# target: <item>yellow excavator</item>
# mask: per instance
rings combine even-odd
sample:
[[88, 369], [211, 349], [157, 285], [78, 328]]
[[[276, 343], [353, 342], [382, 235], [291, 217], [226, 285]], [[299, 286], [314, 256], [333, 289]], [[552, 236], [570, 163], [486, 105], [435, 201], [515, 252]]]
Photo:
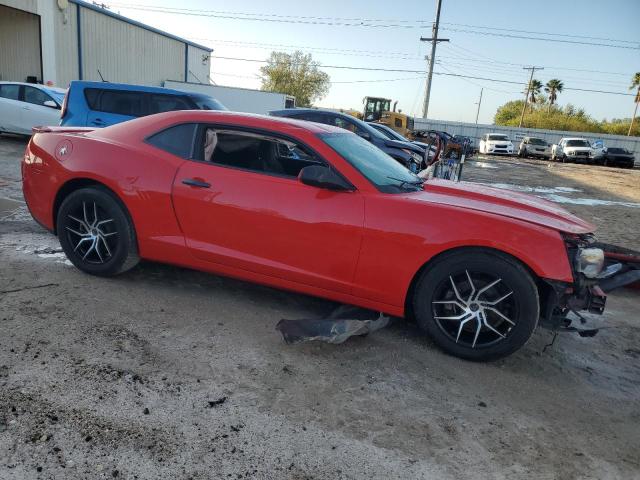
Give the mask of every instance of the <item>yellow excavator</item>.
[[413, 140], [414, 126], [414, 118], [399, 111], [396, 111], [397, 101], [393, 102], [393, 107], [391, 107], [392, 99], [365, 96], [363, 100], [364, 105], [363, 116], [364, 121], [371, 122], [378, 122], [388, 126], [406, 138]]

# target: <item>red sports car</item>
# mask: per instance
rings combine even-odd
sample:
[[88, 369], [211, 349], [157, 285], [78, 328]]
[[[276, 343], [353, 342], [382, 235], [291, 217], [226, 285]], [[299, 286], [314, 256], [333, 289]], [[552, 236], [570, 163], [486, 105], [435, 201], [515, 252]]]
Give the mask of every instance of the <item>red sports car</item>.
[[594, 227], [555, 205], [537, 198], [463, 182], [423, 181], [364, 139], [345, 130], [315, 123], [226, 112], [184, 111], [153, 115], [102, 129], [47, 127], [35, 129], [22, 163], [24, 197], [35, 220], [59, 237], [62, 248], [74, 265], [89, 274], [110, 276], [132, 268], [140, 258], [179, 265], [318, 296], [400, 316], [413, 317], [444, 351], [467, 359], [484, 360], [506, 356], [524, 345], [540, 320], [561, 319], [570, 308], [602, 312], [605, 297], [595, 280], [603, 268], [602, 250], [587, 247]]

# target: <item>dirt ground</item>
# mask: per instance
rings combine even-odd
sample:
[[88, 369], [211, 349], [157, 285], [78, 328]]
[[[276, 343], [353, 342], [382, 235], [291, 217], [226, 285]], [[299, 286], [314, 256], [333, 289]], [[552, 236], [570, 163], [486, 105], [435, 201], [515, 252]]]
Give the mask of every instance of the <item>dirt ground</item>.
[[[25, 141], [0, 137], [0, 409], [0, 479], [212, 479], [223, 478], [290, 479], [630, 479], [640, 478], [640, 292], [624, 291], [611, 295], [605, 316], [589, 317], [591, 324], [607, 326], [593, 339], [563, 333], [546, 351], [553, 335], [540, 329], [523, 349], [503, 361], [477, 365], [444, 355], [412, 325], [401, 321], [363, 338], [355, 338], [342, 345], [314, 344], [286, 346], [274, 326], [282, 318], [311, 318], [331, 311], [335, 303], [169, 266], [146, 263], [113, 280], [87, 276], [68, 264], [55, 238], [41, 229], [30, 217], [21, 199], [19, 161]], [[640, 228], [640, 171], [509, 159], [481, 158], [466, 164], [465, 178], [527, 191], [562, 202], [568, 209], [599, 225], [599, 238], [638, 249]]]

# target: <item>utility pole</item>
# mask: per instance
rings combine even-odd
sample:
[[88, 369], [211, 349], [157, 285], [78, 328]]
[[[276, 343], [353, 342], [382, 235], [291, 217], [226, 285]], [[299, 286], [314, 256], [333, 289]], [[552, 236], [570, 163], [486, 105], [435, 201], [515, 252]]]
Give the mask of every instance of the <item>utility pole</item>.
[[425, 89], [425, 98], [423, 108], [423, 113], [422, 117], [426, 119], [427, 118], [430, 96], [431, 87], [433, 72], [433, 67], [435, 63], [435, 58], [436, 46], [438, 42], [448, 42], [450, 39], [439, 39], [438, 35], [441, 7], [442, 0], [436, 0], [437, 4], [436, 14], [436, 18], [432, 28], [432, 34], [431, 38], [420, 37], [420, 41], [428, 41], [432, 43], [431, 50], [431, 55], [428, 57], [429, 63], [428, 77]]
[[522, 125], [526, 108], [528, 101], [530, 90], [531, 85], [534, 73], [537, 70], [541, 70], [545, 69], [541, 67], [532, 66], [530, 67], [523, 67], [524, 70], [531, 70], [530, 78], [528, 83], [527, 86], [523, 108], [519, 124], [519, 127], [522, 127]]
[[482, 98], [483, 92], [483, 88], [481, 88], [481, 90], [479, 100], [477, 103], [478, 106], [477, 111], [475, 122], [476, 126], [478, 123], [478, 121], [480, 109]]

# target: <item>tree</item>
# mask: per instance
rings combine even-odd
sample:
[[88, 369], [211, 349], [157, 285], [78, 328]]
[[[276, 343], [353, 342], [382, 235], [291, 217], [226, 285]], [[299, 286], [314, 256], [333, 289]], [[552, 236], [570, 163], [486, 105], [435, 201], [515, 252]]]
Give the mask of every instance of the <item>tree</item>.
[[272, 52], [266, 65], [260, 68], [262, 84], [261, 89], [265, 91], [284, 93], [296, 97], [296, 106], [308, 107], [312, 105], [313, 101], [323, 98], [328, 92], [330, 84], [329, 75], [319, 70], [319, 63], [312, 61], [312, 55], [297, 51], [292, 54], [284, 52]]
[[540, 81], [536, 79], [532, 79], [529, 84], [528, 86], [529, 94], [529, 101], [533, 104], [537, 103], [536, 102], [536, 97], [540, 92], [543, 86], [543, 85]]
[[550, 79], [546, 84], [544, 89], [549, 95], [549, 106], [548, 110], [550, 110], [552, 105], [554, 105], [557, 99], [557, 94], [562, 92], [564, 86], [562, 81], [558, 79]]
[[627, 135], [630, 136], [632, 131], [635, 119], [637, 113], [638, 105], [640, 102], [640, 72], [636, 72], [632, 79], [632, 83], [628, 90], [632, 90], [637, 87], [637, 91], [635, 97], [635, 105], [634, 112], [631, 118], [631, 121]]

